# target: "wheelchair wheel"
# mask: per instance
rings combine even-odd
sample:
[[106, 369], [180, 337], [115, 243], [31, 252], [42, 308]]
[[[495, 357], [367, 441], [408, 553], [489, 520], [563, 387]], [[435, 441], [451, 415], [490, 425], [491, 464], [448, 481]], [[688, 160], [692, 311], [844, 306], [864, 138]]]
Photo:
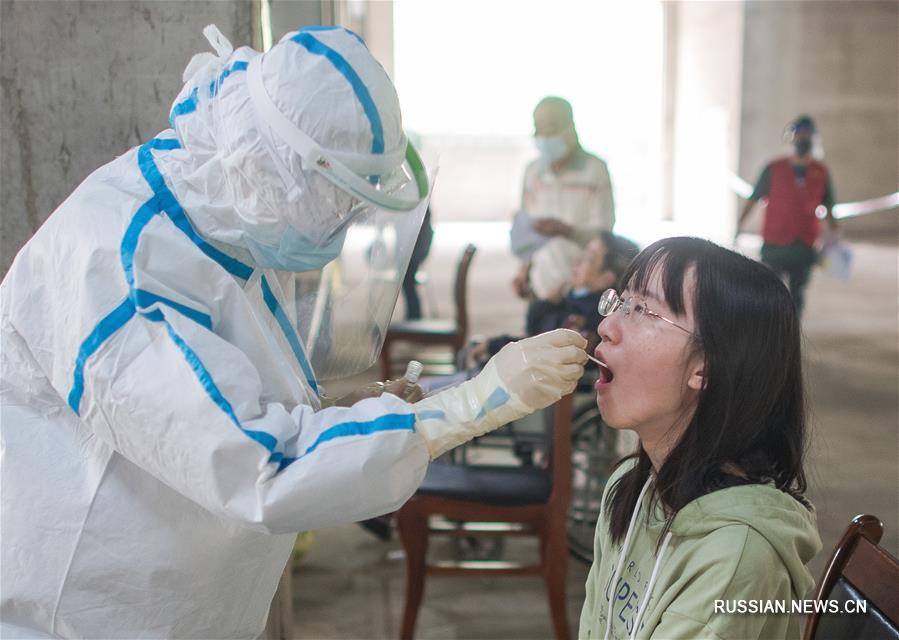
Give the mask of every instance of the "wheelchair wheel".
[[600, 511], [602, 494], [611, 469], [616, 459], [615, 448], [616, 433], [604, 424], [597, 406], [593, 402], [577, 411], [572, 419], [571, 437], [572, 441], [572, 476], [571, 501], [567, 516], [569, 551], [573, 556], [586, 563], [592, 563], [595, 527]]

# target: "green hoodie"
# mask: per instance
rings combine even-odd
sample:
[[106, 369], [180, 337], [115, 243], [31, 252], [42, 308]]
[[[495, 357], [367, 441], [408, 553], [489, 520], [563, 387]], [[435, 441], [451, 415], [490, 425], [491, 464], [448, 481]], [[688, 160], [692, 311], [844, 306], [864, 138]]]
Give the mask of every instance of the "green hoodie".
[[[718, 490], [690, 502], [676, 515], [666, 539], [660, 540], [665, 525], [662, 511], [650, 488], [637, 507], [626, 544], [612, 544], [605, 512], [598, 521], [595, 538], [595, 559], [587, 578], [586, 597], [580, 620], [579, 637], [593, 640], [637, 638], [659, 640], [705, 638], [726, 640], [799, 638], [801, 617], [789, 613], [791, 601], [803, 598], [815, 582], [805, 565], [821, 548], [814, 512], [770, 484], [740, 486]], [[612, 579], [617, 576], [610, 634], [606, 636], [608, 601]], [[606, 485], [606, 492], [633, 463], [622, 464]], [[770, 608], [775, 601], [783, 601], [787, 613], [772, 613]], [[738, 613], [757, 606], [763, 613]], [[639, 626], [636, 636], [631, 635], [636, 622]]]

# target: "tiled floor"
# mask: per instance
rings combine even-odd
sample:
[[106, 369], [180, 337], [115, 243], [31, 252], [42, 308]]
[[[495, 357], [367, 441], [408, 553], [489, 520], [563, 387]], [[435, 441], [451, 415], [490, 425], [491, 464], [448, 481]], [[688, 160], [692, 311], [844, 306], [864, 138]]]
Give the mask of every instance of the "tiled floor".
[[[887, 527], [883, 545], [899, 556], [899, 354], [897, 350], [897, 263], [899, 251], [892, 246], [856, 245], [854, 273], [848, 282], [837, 282], [817, 272], [810, 288], [804, 325], [806, 367], [813, 432], [809, 458], [810, 496], [818, 509], [820, 529], [825, 551], [812, 562], [812, 573], [819, 577], [827, 557], [850, 517], [863, 512], [878, 515]], [[397, 638], [404, 597], [404, 568], [397, 541], [381, 543], [354, 524], [318, 533], [309, 553], [294, 575], [295, 638]], [[552, 634], [544, 590], [538, 578], [429, 578], [418, 625], [418, 638], [549, 638]], [[470, 281], [473, 332], [487, 334], [518, 331], [522, 326], [523, 305], [512, 297], [507, 286], [516, 267], [506, 253], [502, 239], [487, 238], [476, 257]], [[428, 265], [433, 295], [443, 300], [448, 293], [455, 261], [461, 250], [460, 241], [437, 244]], [[569, 612], [572, 625], [577, 625], [587, 567], [572, 559], [569, 574]], [[506, 557], [524, 557], [537, 551], [522, 540], [505, 548]], [[448, 315], [451, 305], [443, 302], [440, 311]]]

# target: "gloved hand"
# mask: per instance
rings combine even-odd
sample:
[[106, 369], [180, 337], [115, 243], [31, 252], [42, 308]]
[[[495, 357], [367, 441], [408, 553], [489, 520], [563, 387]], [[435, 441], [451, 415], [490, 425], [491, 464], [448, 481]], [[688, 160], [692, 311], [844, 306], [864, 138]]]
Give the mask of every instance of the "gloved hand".
[[366, 398], [378, 397], [386, 392], [401, 398], [410, 403], [418, 402], [424, 395], [424, 391], [418, 384], [410, 383], [404, 377], [391, 381], [369, 383], [350, 393], [335, 400], [331, 406], [349, 407]]
[[583, 374], [583, 367], [587, 359], [585, 339], [576, 332], [566, 329], [558, 329], [537, 336], [509, 344], [487, 363], [480, 374], [463, 384], [436, 394], [415, 404], [416, 429], [425, 439], [431, 459], [458, 445], [508, 422], [522, 417], [552, 404], [572, 391]]
[[413, 404], [421, 400], [425, 394], [423, 388], [416, 383], [411, 383], [404, 377], [394, 380], [389, 380], [384, 383], [384, 392], [394, 395], [404, 400], [409, 403]]

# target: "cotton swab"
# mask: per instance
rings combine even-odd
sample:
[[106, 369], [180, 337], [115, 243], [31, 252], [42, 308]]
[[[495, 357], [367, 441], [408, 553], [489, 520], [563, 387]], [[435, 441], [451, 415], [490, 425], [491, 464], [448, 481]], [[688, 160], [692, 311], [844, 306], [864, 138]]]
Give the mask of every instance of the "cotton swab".
[[590, 360], [603, 367], [608, 368], [607, 364], [588, 354], [587, 356], [589, 360]]

